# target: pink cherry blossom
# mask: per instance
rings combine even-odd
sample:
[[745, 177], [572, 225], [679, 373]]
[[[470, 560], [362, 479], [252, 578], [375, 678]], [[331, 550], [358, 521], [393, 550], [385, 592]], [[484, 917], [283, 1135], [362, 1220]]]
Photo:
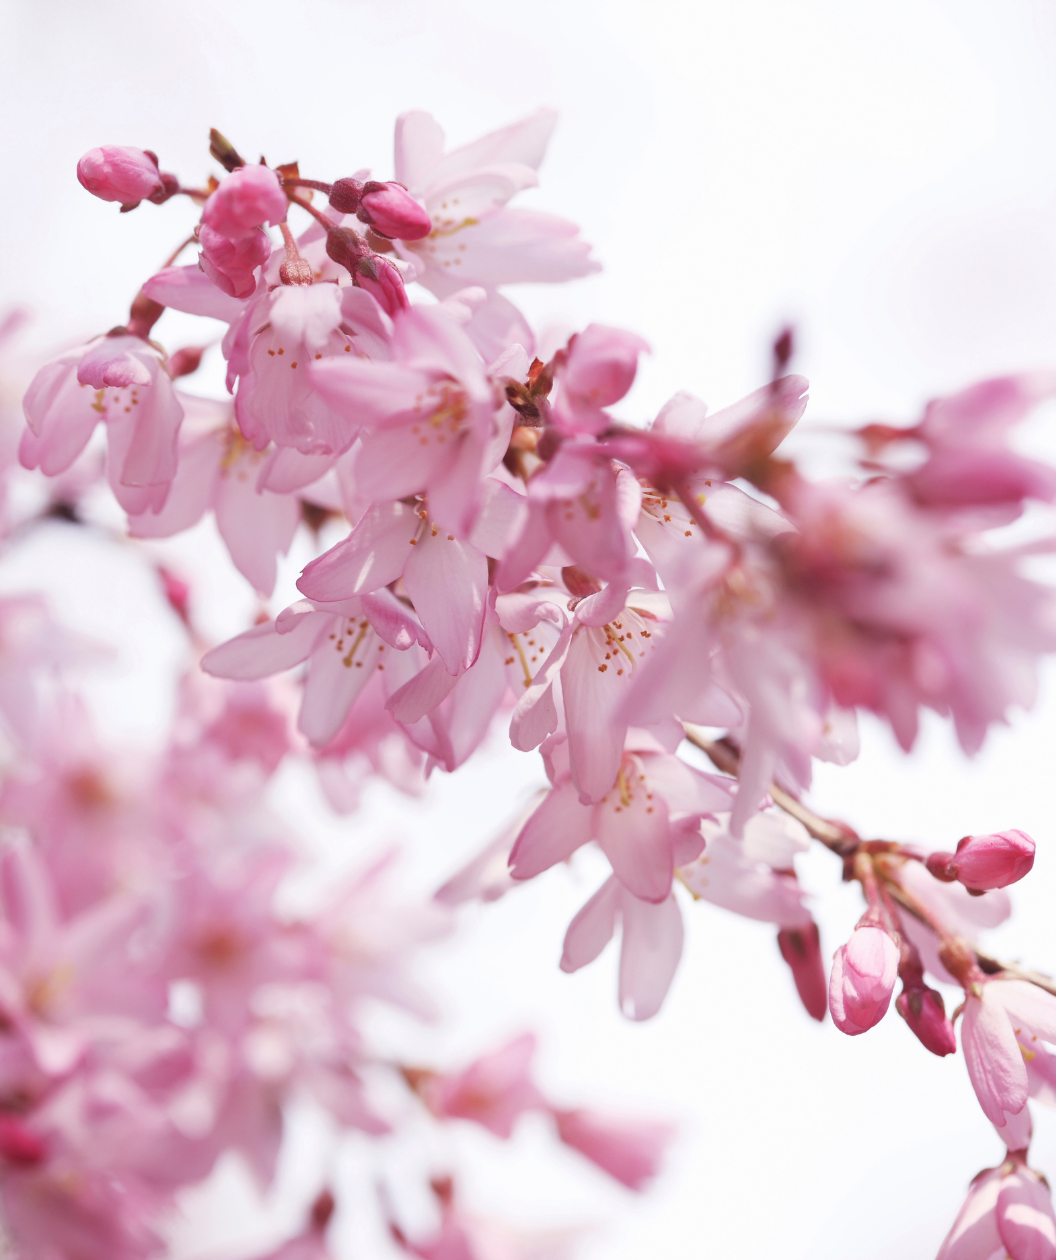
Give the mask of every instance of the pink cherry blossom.
[[471, 530], [481, 503], [484, 479], [497, 466], [508, 444], [513, 414], [488, 376], [479, 354], [450, 313], [437, 307], [410, 310], [396, 320], [391, 345], [391, 363], [352, 358], [320, 363], [312, 368], [313, 385], [339, 415], [355, 421], [367, 430], [355, 461], [355, 476], [361, 492], [377, 500], [394, 500], [420, 493], [427, 495], [430, 516], [446, 529], [462, 537]]
[[990, 1260], [1007, 1254], [1013, 1260], [1052, 1260], [1056, 1255], [1056, 1221], [1047, 1184], [1020, 1160], [1010, 1159], [998, 1168], [985, 1170], [973, 1181], [970, 1193], [941, 1248], [936, 1260]]
[[830, 975], [829, 994], [829, 1008], [834, 1022], [841, 1031], [853, 1036], [864, 1032], [879, 1022], [887, 1012], [897, 974], [899, 959], [898, 948], [887, 931], [868, 922], [857, 927], [848, 943], [837, 950]]
[[555, 419], [560, 426], [569, 430], [595, 434], [602, 432], [612, 422], [604, 409], [623, 398], [634, 382], [639, 354], [649, 351], [647, 343], [639, 337], [623, 330], [592, 324], [570, 340], [566, 358], [555, 374], [556, 389], [552, 402]]
[[162, 508], [177, 467], [177, 438], [184, 414], [164, 365], [164, 355], [143, 339], [128, 335], [108, 336], [60, 356], [38, 372], [22, 400], [28, 425], [18, 453], [22, 464], [51, 476], [68, 469], [84, 450], [98, 422], [106, 422], [109, 448], [108, 472], [111, 488], [122, 507], [133, 514]]
[[77, 177], [82, 186], [96, 197], [106, 201], [116, 201], [130, 206], [162, 190], [163, 185], [157, 161], [151, 154], [133, 147], [109, 145], [91, 149], [82, 156], [77, 165]]

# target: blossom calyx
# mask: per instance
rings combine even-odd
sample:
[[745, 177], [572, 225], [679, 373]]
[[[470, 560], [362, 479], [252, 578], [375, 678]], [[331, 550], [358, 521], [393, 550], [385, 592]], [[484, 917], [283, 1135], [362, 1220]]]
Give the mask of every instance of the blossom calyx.
[[107, 145], [91, 149], [81, 157], [77, 165], [77, 177], [82, 186], [96, 197], [106, 201], [115, 201], [131, 208], [142, 200], [165, 193], [165, 184], [155, 156], [147, 151], [132, 147]]
[[1032, 869], [1035, 853], [1035, 842], [1024, 831], [1010, 830], [1005, 832], [979, 836], [966, 836], [961, 839], [954, 854], [938, 852], [931, 854], [926, 861], [927, 868], [934, 877], [944, 882], [960, 881], [969, 891], [978, 893], [1003, 888], [1023, 878]]
[[281, 265], [279, 271], [280, 282], [285, 285], [311, 286], [314, 281], [314, 274], [310, 263], [301, 256], [293, 257], [288, 256]]

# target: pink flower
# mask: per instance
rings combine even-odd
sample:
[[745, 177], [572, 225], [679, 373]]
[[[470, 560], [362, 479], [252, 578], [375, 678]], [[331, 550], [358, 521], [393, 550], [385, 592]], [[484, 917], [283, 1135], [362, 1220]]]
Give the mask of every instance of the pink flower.
[[1014, 1260], [1056, 1260], [1056, 1226], [1049, 1189], [1043, 1180], [1019, 1158], [1010, 1157], [1002, 1166], [981, 1172], [973, 1182], [970, 1192], [940, 1250], [937, 1260], [994, 1260], [1005, 1255]]
[[1026, 1103], [1029, 1090], [1027, 1060], [1035, 1055], [1034, 1047], [1042, 1040], [1056, 1044], [1056, 999], [1027, 981], [1008, 979], [980, 980], [966, 994], [961, 1034], [962, 1046], [969, 1075], [984, 1114], [997, 1126], [1004, 1125], [1007, 1116], [1019, 1114]]
[[[339, 362], [343, 368], [362, 362], [360, 355], [387, 357], [387, 344], [391, 329], [386, 316], [366, 293], [351, 286], [323, 283], [309, 286], [281, 286], [260, 294], [247, 308], [229, 334], [229, 344], [240, 349], [238, 358], [232, 353], [232, 369], [241, 374], [235, 411], [242, 433], [261, 451], [271, 440], [281, 447], [293, 447], [307, 455], [337, 455], [349, 449], [364, 420], [349, 409], [334, 405], [329, 393], [319, 387], [327, 378], [313, 370]], [[242, 335], [246, 337], [245, 358], [241, 358]]]
[[82, 186], [93, 195], [105, 201], [115, 201], [130, 206], [161, 191], [163, 185], [156, 158], [147, 152], [133, 147], [108, 145], [91, 149], [81, 157], [77, 165], [77, 177]]
[[1017, 829], [1001, 833], [979, 836], [965, 836], [959, 842], [955, 854], [933, 853], [927, 858], [927, 867], [930, 873], [940, 880], [948, 881], [957, 880], [971, 891], [980, 892], [1003, 888], [1023, 878], [1032, 869], [1035, 855], [1035, 842], [1025, 833]]
[[425, 238], [399, 247], [421, 267], [419, 280], [442, 298], [469, 284], [491, 286], [528, 281], [558, 282], [594, 272], [598, 265], [588, 258], [589, 246], [577, 239], [577, 226], [543, 212], [509, 209], [507, 203], [516, 193], [537, 183], [536, 173], [557, 117], [552, 110], [540, 110], [526, 118], [445, 155], [443, 130], [428, 114], [416, 111], [400, 116], [396, 126], [395, 176], [429, 212], [434, 230]]
[[501, 1049], [478, 1059], [460, 1073], [448, 1075], [427, 1074], [417, 1088], [430, 1111], [439, 1118], [456, 1118], [473, 1120], [501, 1138], [510, 1139], [516, 1121], [524, 1111], [545, 1107], [545, 1101], [530, 1076], [530, 1064], [535, 1052], [535, 1037], [526, 1033]]
[[206, 200], [202, 215], [203, 223], [219, 235], [235, 240], [253, 234], [264, 223], [279, 224], [286, 216], [288, 202], [276, 172], [263, 165], [246, 165], [229, 174]]
[[887, 931], [870, 923], [865, 923], [856, 928], [849, 942], [837, 950], [830, 975], [829, 994], [829, 1007], [834, 1023], [847, 1035], [857, 1035], [866, 1031], [880, 1021], [888, 1009], [898, 971], [899, 949]]
[[554, 1110], [552, 1112], [560, 1140], [584, 1156], [622, 1184], [635, 1191], [642, 1191], [657, 1173], [662, 1157], [674, 1134], [673, 1126], [655, 1122], [618, 1122], [588, 1110]]
[[[259, 625], [204, 655], [201, 668], [218, 677], [246, 680], [264, 678], [308, 660], [308, 674], [297, 725], [317, 748], [327, 744], [337, 733], [373, 671], [383, 671], [390, 658], [385, 649], [391, 647], [397, 656], [425, 637], [418, 620], [386, 590], [345, 601], [346, 612], [337, 613], [315, 607], [304, 600], [285, 610], [275, 621]], [[406, 680], [400, 675], [397, 685]]]
[[129, 335], [108, 336], [60, 356], [39, 371], [26, 392], [23, 405], [29, 427], [22, 439], [18, 458], [26, 468], [39, 468], [49, 477], [68, 469], [83, 451], [98, 422], [106, 421], [109, 450], [108, 471], [111, 488], [122, 507], [131, 514], [161, 509], [177, 467], [177, 437], [184, 413], [165, 368], [163, 354], [142, 338]]
[[669, 898], [674, 868], [692, 860], [704, 845], [698, 829], [701, 817], [728, 807], [732, 794], [729, 784], [715, 776], [702, 774], [670, 754], [625, 752], [610, 789], [597, 804], [584, 804], [567, 771], [522, 828], [508, 860], [514, 880], [530, 879], [557, 862], [567, 860], [577, 848], [592, 839], [596, 840], [625, 888], [644, 901], [661, 902]]
[[316, 389], [338, 415], [367, 429], [354, 465], [357, 488], [369, 498], [390, 501], [421, 493], [427, 495], [429, 516], [447, 530], [463, 537], [473, 527], [481, 502], [484, 478], [498, 465], [507, 447], [514, 414], [486, 373], [481, 357], [451, 314], [436, 306], [414, 308], [396, 318], [391, 345], [391, 362], [373, 362], [352, 357], [313, 365], [311, 379]]
[[683, 942], [683, 928], [680, 910], [673, 895], [656, 904], [637, 899], [613, 876], [601, 887], [572, 920], [565, 937], [560, 969], [571, 973], [594, 961], [612, 938], [618, 922], [622, 925], [622, 935], [619, 974], [619, 1003], [624, 1016], [637, 1022], [651, 1018], [660, 1010], [680, 960]]

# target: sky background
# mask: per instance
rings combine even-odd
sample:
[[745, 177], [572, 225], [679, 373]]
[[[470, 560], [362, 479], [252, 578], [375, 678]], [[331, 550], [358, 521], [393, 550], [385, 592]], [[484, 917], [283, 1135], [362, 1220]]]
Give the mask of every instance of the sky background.
[[[813, 384], [806, 425], [914, 417], [926, 398], [998, 372], [1056, 365], [1056, 75], [1056, 5], [1050, 0], [893, 0], [880, 7], [837, 0], [448, 0], [264, 0], [143, 5], [122, 0], [7, 0], [0, 7], [6, 196], [0, 202], [1, 300], [33, 308], [26, 352], [104, 330], [124, 319], [129, 297], [194, 224], [194, 209], [178, 201], [125, 216], [81, 191], [73, 172], [80, 153], [102, 142], [147, 146], [190, 184], [208, 172], [207, 129], [216, 125], [242, 150], [329, 180], [363, 167], [391, 175], [393, 120], [403, 109], [429, 109], [457, 144], [548, 104], [562, 115], [537, 189], [522, 200], [577, 220], [605, 270], [574, 285], [511, 292], [538, 325], [623, 324], [654, 347], [621, 414], [645, 420], [678, 388], [724, 406], [766, 379], [772, 335], [789, 320], [798, 328], [796, 366]], [[588, 1260], [735, 1255], [741, 1260], [929, 1260], [975, 1173], [1003, 1153], [974, 1102], [962, 1059], [928, 1056], [894, 1015], [861, 1039], [816, 1026], [800, 1011], [770, 930], [704, 904], [686, 907], [687, 953], [663, 1013], [640, 1027], [617, 1015], [613, 951], [573, 978], [556, 970], [565, 924], [599, 880], [588, 857], [465, 919], [465, 933], [434, 960], [429, 980], [454, 1017], [428, 1044], [451, 1062], [529, 1026], [539, 1031], [541, 1078], [555, 1096], [678, 1119], [683, 1134], [655, 1191], [637, 1201], [552, 1149], [531, 1123], [509, 1149], [481, 1132], [458, 1132], [469, 1198], [526, 1221], [584, 1221], [597, 1227], [584, 1253]], [[868, 834], [950, 847], [961, 834], [1020, 826], [1040, 842], [1035, 872], [1017, 891], [1015, 922], [994, 936], [993, 949], [1055, 971], [1056, 815], [1052, 803], [1056, 705], [1051, 673], [1040, 706], [966, 762], [941, 722], [928, 722], [912, 760], [870, 721], [856, 766], [819, 772], [812, 801]], [[141, 564], [62, 531], [43, 531], [0, 564], [0, 589], [50, 589], [63, 613], [126, 652], [91, 694], [109, 727], [132, 740], [157, 736], [171, 701], [170, 671], [184, 649]], [[352, 821], [328, 820], [305, 779], [290, 770], [278, 789], [282, 808], [310, 831], [327, 870], [356, 865], [396, 837], [404, 843], [406, 887], [428, 891], [492, 836], [542, 780], [539, 765], [496, 739], [473, 763], [411, 803], [378, 786]], [[266, 1212], [230, 1167], [193, 1203], [178, 1254], [198, 1258], [246, 1253], [271, 1227], [292, 1221], [327, 1169], [360, 1185], [366, 1153], [354, 1142], [335, 1156], [328, 1135], [306, 1115], [274, 1204]], [[172, 550], [196, 576], [216, 634], [238, 630], [255, 602], [203, 527]], [[847, 937], [860, 905], [823, 851], [803, 863], [828, 954]], [[1056, 1117], [1037, 1108], [1034, 1164], [1056, 1175]], [[423, 1132], [421, 1149], [386, 1151], [392, 1169], [427, 1166], [436, 1153]], [[1042, 415], [1024, 442], [1056, 457], [1056, 428]], [[302, 538], [285, 566], [275, 610], [310, 552]], [[170, 313], [156, 331], [171, 349], [194, 334]], [[379, 1033], [411, 1046], [417, 1034], [395, 1022]], [[346, 1255], [356, 1226], [351, 1207], [337, 1246]], [[203, 371], [201, 389], [217, 377], [216, 357]]]

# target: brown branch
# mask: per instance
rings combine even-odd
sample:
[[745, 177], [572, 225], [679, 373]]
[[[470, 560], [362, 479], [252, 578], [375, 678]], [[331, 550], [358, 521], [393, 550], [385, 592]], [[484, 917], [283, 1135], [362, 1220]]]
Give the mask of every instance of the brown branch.
[[[850, 856], [862, 843], [849, 827], [817, 815], [790, 793], [776, 784], [770, 784], [769, 793], [776, 805], [803, 825], [811, 836], [842, 858]], [[686, 737], [692, 744], [706, 754], [718, 770], [734, 777], [738, 775], [740, 754], [735, 745], [727, 739], [710, 740], [693, 724], [683, 723]], [[1056, 997], [1056, 979], [1019, 964], [1000, 960], [972, 945], [972, 950], [981, 969], [984, 973], [1026, 980]], [[893, 878], [885, 877], [884, 883], [889, 894], [900, 906], [937, 935], [943, 935], [925, 908]]]

